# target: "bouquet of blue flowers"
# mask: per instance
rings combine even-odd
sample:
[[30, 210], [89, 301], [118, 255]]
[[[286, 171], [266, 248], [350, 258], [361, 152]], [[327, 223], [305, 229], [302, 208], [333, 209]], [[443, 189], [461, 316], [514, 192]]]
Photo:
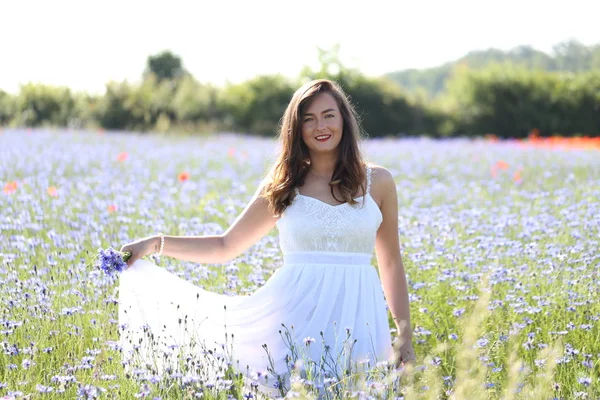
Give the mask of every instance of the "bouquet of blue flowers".
[[112, 248], [106, 249], [99, 249], [97, 264], [106, 274], [110, 275], [121, 272], [127, 268], [127, 261], [132, 254], [129, 252], [121, 252], [116, 250]]

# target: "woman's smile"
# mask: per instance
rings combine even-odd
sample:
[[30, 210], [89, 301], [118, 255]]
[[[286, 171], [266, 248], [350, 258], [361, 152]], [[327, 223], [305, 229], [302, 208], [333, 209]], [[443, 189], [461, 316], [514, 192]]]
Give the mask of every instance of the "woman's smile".
[[329, 134], [324, 134], [316, 137], [316, 140], [320, 142], [325, 142], [332, 136]]

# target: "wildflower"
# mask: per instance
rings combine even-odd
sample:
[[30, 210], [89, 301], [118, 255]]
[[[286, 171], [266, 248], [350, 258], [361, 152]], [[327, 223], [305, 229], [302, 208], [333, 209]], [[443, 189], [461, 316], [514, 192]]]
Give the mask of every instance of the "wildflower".
[[537, 367], [543, 367], [546, 363], [546, 359], [536, 359], [534, 362]]
[[135, 394], [134, 396], [135, 398], [146, 397], [149, 395], [150, 395], [151, 391], [146, 383], [140, 392]]
[[3, 191], [6, 194], [10, 194], [14, 193], [17, 189], [17, 183], [16, 181], [12, 181], [5, 184]]
[[117, 155], [117, 160], [118, 162], [122, 162], [126, 161], [128, 157], [128, 153], [126, 152], [122, 152]]
[[51, 386], [46, 386], [39, 384], [36, 386], [36, 390], [41, 393], [49, 393], [53, 391], [55, 389]]
[[50, 186], [49, 188], [48, 186], [47, 192], [50, 197], [58, 197], [58, 191], [56, 187], [54, 186]]
[[505, 170], [509, 168], [509, 164], [504, 161], [500, 160], [497, 163], [496, 161], [495, 167], [498, 169]]
[[183, 171], [178, 174], [178, 179], [180, 182], [184, 182], [188, 180], [189, 178], [189, 173], [185, 171]]
[[83, 399], [95, 399], [100, 397], [101, 393], [105, 391], [105, 389], [96, 387], [90, 384], [84, 386], [80, 385], [77, 392], [78, 398]]
[[587, 387], [591, 385], [591, 378], [587, 377], [583, 377], [578, 379], [578, 383], [579, 383]]
[[453, 310], [453, 315], [456, 317], [458, 317], [465, 313], [465, 308], [458, 308]]
[[513, 176], [513, 179], [516, 184], [520, 184], [522, 182], [522, 178], [521, 171], [522, 173], [522, 168], [520, 168], [516, 170]]
[[125, 253], [117, 251], [112, 248], [109, 248], [105, 250], [99, 248], [98, 260], [99, 266], [106, 274], [110, 275], [116, 272], [120, 272], [127, 268], [126, 260], [132, 255], [128, 252]]
[[593, 364], [594, 365], [592, 361], [588, 360], [584, 360], [583, 362], [582, 360], [582, 365], [585, 367], [590, 369], [593, 368]]

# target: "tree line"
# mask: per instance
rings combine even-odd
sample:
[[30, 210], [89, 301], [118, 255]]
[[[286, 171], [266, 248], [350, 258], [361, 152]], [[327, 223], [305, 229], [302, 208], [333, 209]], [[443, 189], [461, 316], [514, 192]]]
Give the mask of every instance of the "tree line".
[[517, 64], [491, 63], [482, 68], [474, 69], [464, 64], [455, 65], [445, 84], [445, 91], [434, 98], [407, 90], [386, 77], [369, 77], [341, 64], [335, 50], [319, 50], [320, 67], [315, 69], [305, 67], [296, 79], [278, 75], [258, 76], [243, 82], [220, 87], [200, 82], [184, 69], [180, 58], [168, 51], [149, 57], [140, 83], [108, 82], [104, 95], [95, 95], [42, 84], [26, 84], [14, 95], [0, 91], [0, 125], [17, 127], [66, 126], [76, 128], [102, 128], [107, 130], [138, 131], [236, 132], [270, 136], [277, 135], [280, 119], [295, 89], [308, 79], [327, 78], [338, 81], [351, 98], [361, 117], [364, 130], [369, 137], [427, 135], [433, 137], [495, 135], [502, 137], [525, 137], [533, 128], [542, 135], [585, 136], [600, 136], [600, 69], [575, 73], [533, 70]]

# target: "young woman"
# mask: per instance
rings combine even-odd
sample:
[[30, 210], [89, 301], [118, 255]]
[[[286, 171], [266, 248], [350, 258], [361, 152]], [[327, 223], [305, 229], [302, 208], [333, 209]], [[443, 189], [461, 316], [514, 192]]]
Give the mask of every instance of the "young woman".
[[[395, 360], [397, 365], [414, 359], [406, 278], [400, 252], [398, 232], [398, 199], [394, 180], [388, 169], [364, 163], [359, 149], [360, 127], [354, 110], [341, 88], [331, 80], [315, 80], [296, 90], [284, 114], [280, 134], [282, 150], [275, 164], [239, 217], [223, 234], [211, 236], [152, 236], [125, 245], [121, 250], [131, 252], [130, 267], [121, 275], [119, 319], [121, 323], [124, 351], [138, 348], [137, 355], [167, 359], [166, 353], [180, 351], [194, 343], [211, 355], [222, 353], [225, 360], [259, 384], [263, 390], [283, 384], [291, 365], [299, 358], [305, 359], [302, 367], [326, 377], [347, 372], [351, 366], [373, 367], [380, 361], [391, 361], [393, 353], [386, 301], [400, 335]], [[224, 263], [242, 254], [277, 225], [284, 263], [261, 288], [247, 296], [227, 296], [206, 291], [140, 258], [152, 252], [197, 263]], [[374, 248], [380, 276], [370, 263]], [[148, 344], [144, 334], [156, 345], [152, 350], [144, 350]], [[160, 342], [163, 346], [160, 354], [155, 350]]]

